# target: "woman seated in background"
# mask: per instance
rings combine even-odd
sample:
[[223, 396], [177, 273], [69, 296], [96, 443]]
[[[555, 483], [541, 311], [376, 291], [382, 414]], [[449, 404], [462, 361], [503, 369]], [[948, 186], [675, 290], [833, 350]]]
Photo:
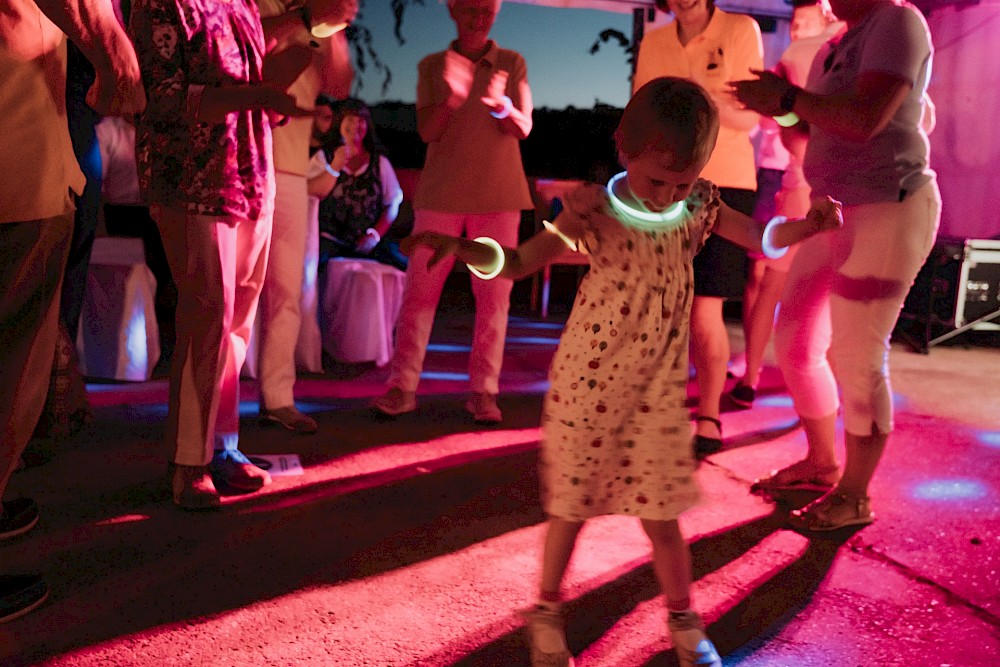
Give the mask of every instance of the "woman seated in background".
[[[309, 194], [319, 197], [320, 267], [329, 259], [335, 257], [370, 258], [405, 271], [408, 259], [399, 251], [398, 243], [385, 238], [397, 216], [403, 195], [393, 168], [375, 134], [369, 109], [361, 101], [349, 98], [339, 103], [333, 122], [339, 121], [340, 143], [328, 157], [326, 150], [315, 152], [314, 161], [322, 161], [323, 170], [309, 181]], [[321, 123], [316, 129], [322, 134], [323, 128]]]

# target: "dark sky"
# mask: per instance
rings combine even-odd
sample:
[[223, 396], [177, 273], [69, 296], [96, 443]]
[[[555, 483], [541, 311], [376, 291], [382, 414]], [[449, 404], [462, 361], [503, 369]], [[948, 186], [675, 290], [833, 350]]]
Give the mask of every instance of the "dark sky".
[[[549, 8], [505, 2], [502, 6], [491, 35], [502, 46], [520, 52], [526, 59], [535, 106], [560, 109], [569, 105], [590, 109], [596, 101], [619, 107], [625, 106], [630, 90], [629, 69], [624, 51], [614, 42], [605, 43], [597, 54], [591, 55], [589, 49], [604, 29], [613, 28], [631, 36], [631, 15], [591, 10]], [[444, 49], [455, 36], [454, 25], [449, 18], [446, 5], [433, 0], [425, 0], [425, 6], [414, 5], [407, 10], [403, 27], [404, 45], [399, 45], [392, 32], [392, 17], [389, 0], [365, 0], [361, 20], [372, 31], [378, 53], [392, 71], [392, 85], [385, 94], [381, 91], [382, 77], [371, 71], [358, 73], [365, 85], [357, 94], [369, 103], [391, 100], [413, 102], [415, 98], [416, 64], [424, 55]]]

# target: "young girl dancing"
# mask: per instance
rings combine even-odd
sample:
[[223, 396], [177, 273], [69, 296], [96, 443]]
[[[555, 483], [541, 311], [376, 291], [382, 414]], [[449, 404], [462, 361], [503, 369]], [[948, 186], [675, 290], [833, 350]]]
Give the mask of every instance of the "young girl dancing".
[[722, 664], [690, 602], [691, 567], [689, 550], [678, 525], [678, 515], [698, 501], [689, 416], [684, 405], [688, 375], [689, 316], [693, 295], [692, 259], [712, 232], [746, 247], [772, 254], [820, 231], [836, 229], [841, 223], [839, 202], [818, 199], [805, 218], [789, 221], [776, 217], [761, 233], [754, 221], [722, 203], [715, 185], [698, 177], [714, 147], [719, 125], [717, 111], [704, 90], [692, 81], [666, 77], [653, 80], [641, 88], [627, 105], [614, 138], [626, 172], [613, 177], [606, 188], [585, 185], [568, 195], [564, 211], [553, 224], [515, 250], [484, 237], [470, 240], [426, 232], [403, 241], [407, 253], [423, 245], [431, 250], [429, 266], [452, 254], [482, 277], [524, 278], [564, 252], [566, 246], [589, 255], [591, 268], [582, 283], [550, 370], [551, 388], [544, 401], [540, 470], [544, 503], [549, 520], [542, 564], [540, 595], [536, 604], [524, 612], [533, 667], [573, 665], [565, 637], [560, 588], [579, 532], [586, 518], [604, 514], [637, 515], [652, 543], [652, 562], [669, 610], [668, 627], [682, 666]]

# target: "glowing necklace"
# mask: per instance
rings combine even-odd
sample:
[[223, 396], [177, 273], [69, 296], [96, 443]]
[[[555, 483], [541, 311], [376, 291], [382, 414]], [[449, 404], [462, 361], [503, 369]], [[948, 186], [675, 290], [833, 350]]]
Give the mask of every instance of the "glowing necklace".
[[610, 179], [606, 188], [612, 208], [619, 216], [624, 224], [639, 229], [650, 231], [657, 231], [674, 227], [681, 221], [685, 207], [686, 199], [675, 203], [662, 212], [655, 213], [638, 209], [623, 202], [614, 192], [615, 185], [626, 176], [627, 172], [621, 172]]

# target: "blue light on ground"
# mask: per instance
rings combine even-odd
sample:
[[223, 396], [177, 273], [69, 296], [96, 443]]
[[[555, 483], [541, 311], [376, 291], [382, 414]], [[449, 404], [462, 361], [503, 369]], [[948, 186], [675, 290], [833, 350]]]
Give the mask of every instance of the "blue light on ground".
[[[165, 417], [168, 413], [168, 404], [163, 403], [152, 404], [135, 406], [136, 412], [153, 416]], [[259, 414], [259, 405], [257, 401], [240, 401], [239, 413], [241, 417], [251, 416], [255, 416]], [[297, 407], [303, 412], [314, 412], [324, 407], [319, 404], [312, 404], [296, 403]]]
[[983, 431], [978, 434], [978, 440], [987, 446], [1000, 449], [1000, 431]]
[[558, 345], [560, 339], [549, 337], [530, 337], [508, 336], [506, 342], [510, 344], [537, 345], [542, 345], [553, 346]]
[[914, 487], [913, 494], [916, 498], [927, 500], [943, 501], [976, 499], [986, 496], [988, 492], [985, 485], [979, 481], [966, 479], [941, 479], [924, 482]]
[[467, 352], [471, 351], [471, 346], [467, 345], [432, 343], [427, 345], [427, 351], [432, 352], [440, 352], [453, 353]]
[[554, 322], [543, 322], [527, 320], [512, 317], [509, 321], [511, 325], [520, 328], [535, 329], [556, 330], [561, 331], [564, 327], [564, 323]]
[[469, 381], [469, 375], [465, 373], [439, 372], [425, 371], [420, 374], [421, 379], [430, 380], [461, 381]]
[[793, 408], [793, 401], [789, 395], [774, 395], [772, 396], [762, 396], [754, 401], [755, 406], [768, 407], [782, 407]]

